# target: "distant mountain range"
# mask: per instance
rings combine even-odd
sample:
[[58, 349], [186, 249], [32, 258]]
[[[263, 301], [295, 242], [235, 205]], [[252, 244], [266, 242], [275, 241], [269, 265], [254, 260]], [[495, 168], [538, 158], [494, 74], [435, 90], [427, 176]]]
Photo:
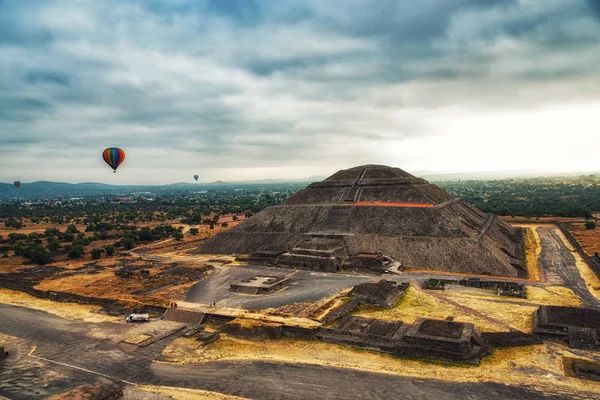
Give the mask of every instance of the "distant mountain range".
[[[0, 183], [0, 200], [21, 199], [54, 198], [61, 196], [68, 198], [95, 195], [120, 195], [124, 196], [142, 192], [149, 192], [159, 195], [219, 189], [225, 190], [246, 185], [282, 185], [291, 184], [296, 185], [300, 188], [310, 183], [325, 180], [323, 176], [311, 176], [306, 178], [296, 179], [268, 179], [248, 181], [217, 181], [205, 183], [193, 182], [180, 182], [164, 185], [117, 185], [89, 182], [75, 184], [62, 182], [39, 181], [28, 183], [23, 183], [18, 190], [12, 183]], [[500, 172], [439, 174], [427, 171], [419, 171], [412, 174], [432, 182], [437, 182], [457, 180], [482, 179], [494, 179], [541, 176], [573, 176], [582, 174], [563, 174], [525, 172], [515, 173]]]
[[[305, 182], [310, 183], [324, 180], [326, 177], [315, 175], [306, 178], [296, 179], [276, 178], [278, 179], [267, 179], [251, 181], [235, 181], [230, 183], [239, 184], [273, 184], [290, 183]], [[212, 184], [227, 184], [227, 182], [217, 181]]]
[[311, 177], [296, 179], [279, 178], [273, 179], [269, 179], [246, 181], [224, 181], [220, 180], [212, 182], [205, 183], [187, 182], [180, 182], [169, 185], [171, 186], [184, 186], [188, 185], [192, 187], [200, 185], [207, 186], [221, 186], [244, 185], [276, 184], [297, 183], [310, 183], [320, 181], [325, 179], [325, 177], [319, 176], [311, 176]]
[[596, 172], [574, 172], [570, 173], [558, 172], [542, 172], [534, 170], [523, 170], [519, 171], [493, 171], [483, 172], [461, 173], [436, 173], [428, 171], [419, 171], [412, 173], [413, 175], [433, 182], [461, 180], [488, 180], [516, 178], [558, 177], [578, 176], [598, 173]]
[[91, 182], [77, 183], [76, 184], [61, 182], [38, 181], [29, 183], [23, 183], [18, 190], [12, 183], [0, 183], [0, 199], [19, 198], [23, 199], [56, 197], [60, 195], [65, 198], [96, 195], [126, 195], [143, 192], [150, 192], [158, 194], [170, 194], [184, 191], [207, 190], [218, 188], [229, 188], [247, 185], [270, 185], [293, 184], [303, 185], [325, 179], [319, 175], [301, 179], [270, 179], [251, 181], [238, 181], [232, 182], [218, 181], [206, 183], [199, 183], [181, 182], [165, 185], [115, 185]]

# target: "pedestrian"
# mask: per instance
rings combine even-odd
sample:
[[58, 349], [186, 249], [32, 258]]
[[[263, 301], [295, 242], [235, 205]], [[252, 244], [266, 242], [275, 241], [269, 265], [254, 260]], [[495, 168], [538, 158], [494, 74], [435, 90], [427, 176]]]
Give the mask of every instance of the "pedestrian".
[[213, 302], [213, 307], [216, 307], [216, 302], [217, 301]]

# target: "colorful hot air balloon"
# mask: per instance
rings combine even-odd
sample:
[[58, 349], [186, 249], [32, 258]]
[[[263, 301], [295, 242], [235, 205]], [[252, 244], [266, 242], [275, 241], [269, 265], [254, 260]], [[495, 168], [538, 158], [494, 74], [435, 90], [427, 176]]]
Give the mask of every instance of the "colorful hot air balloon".
[[195, 176], [194, 174], [194, 178], [196, 182], [197, 181], [199, 177], [200, 176], [196, 174]]
[[120, 164], [124, 161], [125, 157], [125, 152], [119, 148], [112, 147], [104, 150], [103, 153], [103, 158], [106, 163], [112, 168], [115, 173]]
[[21, 182], [19, 181], [14, 181], [13, 183], [14, 185], [17, 189], [21, 186]]

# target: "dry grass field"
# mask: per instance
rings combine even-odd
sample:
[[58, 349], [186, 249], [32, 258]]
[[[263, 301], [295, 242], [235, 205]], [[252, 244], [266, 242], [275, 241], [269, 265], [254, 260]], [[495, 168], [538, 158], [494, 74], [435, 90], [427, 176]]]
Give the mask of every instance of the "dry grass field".
[[[211, 272], [201, 272], [207, 264], [189, 253], [209, 238], [238, 224], [240, 222], [231, 222], [228, 227], [216, 226], [212, 229], [206, 225], [198, 225], [198, 234], [194, 235], [189, 233], [190, 226], [170, 221], [174, 227], [183, 226], [184, 238], [181, 240], [168, 239], [136, 247], [128, 254], [117, 248], [114, 256], [108, 257], [104, 254], [99, 260], [93, 260], [90, 255], [91, 249], [114, 243], [114, 240], [93, 241], [86, 247], [84, 257], [77, 259], [69, 259], [66, 254], [55, 256], [53, 262], [41, 268], [58, 267], [67, 270], [41, 279], [34, 287], [38, 289], [72, 293], [85, 296], [99, 297], [164, 306], [173, 301], [183, 298], [194, 283]], [[36, 267], [23, 257], [10, 254], [8, 258], [0, 258], [0, 274], [15, 273]], [[1, 226], [0, 231], [6, 239], [9, 232], [26, 233], [35, 232], [42, 233], [48, 228], [55, 228], [64, 231], [69, 224], [27, 223], [26, 227], [15, 230]], [[126, 277], [118, 276], [114, 273], [123, 268], [131, 270], [133, 275]], [[157, 226], [161, 222], [137, 224], [139, 226]], [[76, 225], [79, 231], [85, 232], [85, 225]], [[164, 261], [152, 259], [152, 256], [165, 257]], [[93, 233], [85, 233], [86, 237], [90, 237]], [[150, 261], [143, 259], [147, 256], [151, 257]]]
[[219, 393], [206, 391], [197, 389], [179, 388], [163, 386], [137, 386], [135, 387], [146, 392], [157, 394], [162, 396], [166, 396], [175, 400], [194, 400], [198, 399], [213, 400], [245, 400], [242, 397], [226, 395]]
[[73, 303], [60, 303], [45, 299], [34, 297], [22, 292], [5, 289], [0, 289], [0, 303], [29, 308], [46, 312], [50, 314], [56, 315], [66, 319], [88, 322], [112, 322], [121, 321], [122, 318], [107, 315], [99, 312], [102, 307], [93, 305], [85, 305]]
[[531, 228], [525, 228], [525, 247], [526, 265], [528, 273], [528, 278], [531, 280], [540, 280], [540, 271], [538, 263], [538, 259], [541, 252], [540, 238], [536, 230]]
[[509, 329], [501, 323], [495, 322], [490, 319], [484, 319], [478, 314], [473, 312], [475, 309], [468, 307], [461, 307], [443, 300], [443, 296], [436, 296], [432, 293], [409, 287], [405, 296], [393, 309], [387, 309], [363, 306], [358, 309], [355, 315], [372, 318], [387, 320], [399, 320], [405, 323], [412, 324], [419, 318], [445, 319], [451, 317], [456, 321], [473, 323], [475, 327], [484, 331], [495, 332], [507, 331]]
[[531, 314], [541, 305], [580, 306], [582, 301], [569, 289], [557, 286], [542, 288], [527, 286], [527, 300], [493, 296], [484, 296], [452, 291], [425, 291], [409, 287], [406, 295], [394, 309], [387, 309], [361, 306], [355, 314], [359, 316], [388, 320], [399, 320], [405, 323], [414, 323], [419, 317], [438, 319], [444, 319], [451, 317], [456, 321], [473, 323], [476, 328], [488, 332], [498, 332], [507, 331], [512, 328], [527, 332], [531, 332]]
[[526, 289], [528, 301], [541, 305], [549, 305], [573, 307], [581, 306], [581, 300], [571, 289], [560, 286], [547, 286], [542, 288], [531, 286], [527, 286]]
[[458, 382], [493, 382], [519, 384], [557, 395], [561, 394], [572, 398], [574, 392], [579, 390], [600, 391], [600, 382], [584, 381], [563, 376], [562, 356], [582, 358], [570, 352], [568, 348], [553, 344], [547, 344], [495, 350], [493, 355], [483, 359], [481, 365], [476, 367], [406, 358], [400, 358], [385, 354], [315, 341], [279, 339], [260, 342], [234, 338], [222, 334], [222, 339], [204, 347], [194, 339], [178, 338], [164, 349], [163, 355], [169, 363], [189, 364], [225, 360], [259, 360], [329, 366], [426, 379], [435, 379]]

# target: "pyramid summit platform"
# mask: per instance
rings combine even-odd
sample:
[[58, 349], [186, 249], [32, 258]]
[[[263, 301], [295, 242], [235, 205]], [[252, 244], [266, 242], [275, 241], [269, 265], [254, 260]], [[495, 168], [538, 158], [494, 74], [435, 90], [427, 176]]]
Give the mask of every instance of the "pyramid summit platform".
[[196, 253], [227, 254], [248, 254], [250, 263], [292, 268], [334, 272], [348, 270], [379, 273], [389, 269], [431, 270], [508, 277], [525, 277], [523, 236], [520, 228], [514, 228], [494, 215], [484, 213], [472, 205], [454, 196], [437, 186], [397, 168], [379, 165], [363, 165], [338, 172], [321, 182], [313, 183], [289, 198], [281, 205], [267, 208], [230, 230], [219, 234], [200, 247]]

